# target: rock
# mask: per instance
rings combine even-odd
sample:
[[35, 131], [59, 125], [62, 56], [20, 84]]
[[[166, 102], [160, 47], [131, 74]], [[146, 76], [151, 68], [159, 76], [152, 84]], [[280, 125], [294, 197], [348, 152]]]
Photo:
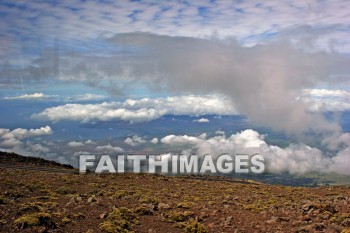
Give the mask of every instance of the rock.
[[304, 226], [299, 228], [294, 232], [302, 233], [307, 232], [314, 232], [314, 230], [313, 230], [311, 225], [306, 225], [308, 226]]
[[3, 225], [7, 224], [7, 221], [3, 220], [0, 220], [0, 226]]
[[286, 222], [290, 221], [290, 218], [286, 217], [278, 217], [274, 216], [269, 220], [265, 222], [268, 224], [270, 224], [280, 222]]
[[319, 214], [318, 217], [318, 218], [322, 220], [326, 220], [330, 219], [332, 215], [328, 212], [324, 212], [326, 213]]
[[311, 205], [312, 204], [305, 204], [300, 208], [306, 212], [310, 210], [312, 208]]
[[350, 219], [348, 218], [344, 220], [343, 220], [340, 225], [346, 227], [350, 227]]
[[107, 218], [108, 217], [108, 213], [106, 212], [105, 212], [99, 215], [100, 220], [101, 219]]
[[73, 197], [71, 198], [70, 199], [67, 203], [66, 206], [69, 206], [76, 203], [75, 198]]
[[303, 216], [302, 220], [305, 221], [309, 222], [310, 220], [311, 222], [312, 218], [310, 215], [305, 215], [307, 216]]
[[218, 211], [216, 210], [212, 211], [213, 212], [209, 215], [213, 216], [216, 216]]
[[205, 212], [200, 212], [199, 217], [200, 219], [207, 218], [209, 215]]
[[213, 223], [209, 223], [208, 226], [208, 228], [212, 228], [217, 224]]
[[158, 206], [159, 209], [169, 209], [172, 207], [168, 204], [162, 203], [159, 203]]
[[318, 231], [322, 231], [326, 229], [326, 225], [325, 227], [324, 223], [315, 223], [313, 227], [314, 229]]
[[288, 217], [277, 217], [276, 221], [279, 222], [289, 222], [290, 220], [290, 218]]
[[336, 200], [346, 200], [346, 197], [339, 195], [334, 198]]
[[299, 220], [297, 221], [296, 221], [292, 223], [293, 227], [300, 226], [302, 223], [303, 222]]
[[86, 202], [91, 203], [97, 202], [97, 197], [96, 199], [95, 195], [91, 195], [93, 196], [89, 197], [88, 201]]
[[268, 224], [272, 224], [276, 223], [276, 220], [275, 219], [271, 219], [264, 222]]

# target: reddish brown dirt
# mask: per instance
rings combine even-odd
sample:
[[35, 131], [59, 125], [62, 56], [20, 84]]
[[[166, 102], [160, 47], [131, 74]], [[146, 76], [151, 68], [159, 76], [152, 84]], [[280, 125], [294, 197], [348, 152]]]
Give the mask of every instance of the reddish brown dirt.
[[[250, 182], [235, 182], [200, 180], [175, 177], [165, 177], [157, 175], [135, 174], [101, 174], [67, 174], [55, 172], [28, 170], [21, 170], [10, 168], [0, 168], [0, 232], [101, 232], [106, 231], [121, 232], [250, 232], [346, 232], [350, 227], [350, 187], [328, 187], [310, 188], [275, 186]], [[28, 164], [35, 167], [46, 167], [45, 162]]]

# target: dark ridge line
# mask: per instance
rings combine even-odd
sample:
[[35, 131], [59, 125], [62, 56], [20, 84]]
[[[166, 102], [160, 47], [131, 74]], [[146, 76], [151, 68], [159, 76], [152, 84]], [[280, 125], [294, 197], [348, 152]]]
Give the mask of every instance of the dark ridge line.
[[28, 166], [14, 165], [4, 164], [0, 164], [0, 168], [11, 169], [28, 170], [36, 171], [51, 172], [63, 173], [74, 174], [79, 174], [79, 172], [77, 171], [71, 171], [67, 169], [63, 169], [47, 168], [34, 167]]

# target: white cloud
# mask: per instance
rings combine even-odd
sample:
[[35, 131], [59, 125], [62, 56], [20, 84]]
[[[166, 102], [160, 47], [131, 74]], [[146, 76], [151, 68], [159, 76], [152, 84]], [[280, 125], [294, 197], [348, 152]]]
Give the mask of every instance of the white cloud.
[[38, 143], [34, 144], [30, 143], [27, 143], [28, 148], [29, 146], [30, 151], [31, 151], [38, 154], [43, 154], [51, 152], [49, 151], [51, 150], [47, 147], [42, 145], [43, 144]]
[[218, 130], [214, 133], [220, 135], [225, 135], [225, 132], [221, 130]]
[[13, 130], [7, 129], [0, 129], [0, 138], [2, 141], [0, 145], [5, 147], [12, 148], [17, 146], [21, 146], [23, 144], [20, 140], [33, 137], [37, 137], [45, 135], [49, 135], [53, 133], [53, 132], [50, 126], [46, 126], [38, 129], [29, 129], [17, 128]]
[[314, 97], [350, 97], [350, 92], [344, 90], [340, 90], [324, 89], [305, 89], [304, 91], [303, 89], [303, 94], [306, 95], [310, 95]]
[[109, 153], [119, 153], [124, 152], [124, 149], [120, 147], [116, 146], [112, 146], [111, 144], [106, 144], [108, 145], [98, 146], [94, 149], [98, 152]]
[[[264, 40], [272, 34], [284, 29], [303, 24], [321, 27], [334, 26], [349, 26], [348, 2], [343, 0], [296, 2], [281, 1], [263, 2], [254, 0], [252, 1], [216, 1], [212, 2], [206, 1], [173, 1], [159, 2], [127, 1], [104, 3], [94, 2], [59, 2], [54, 6], [48, 2], [17, 2], [11, 5], [12, 7], [3, 6], [2, 11], [6, 13], [1, 18], [3, 22], [9, 22], [1, 25], [5, 34], [2, 40], [6, 42], [20, 38], [41, 38], [45, 42], [49, 39], [47, 35], [57, 34], [65, 41], [84, 41], [104, 37], [108, 37], [116, 33], [124, 32], [145, 31], [174, 36], [182, 36], [203, 37], [210, 36], [215, 32], [220, 36], [235, 36], [246, 40], [246, 43], [255, 43], [260, 40]], [[336, 40], [338, 47], [343, 48], [349, 46], [346, 39], [348, 34], [346, 30], [334, 30], [334, 32], [319, 39], [320, 43], [327, 41]], [[5, 54], [15, 54], [13, 46], [5, 46], [0, 50]], [[25, 4], [25, 8], [20, 6]]]
[[159, 140], [157, 139], [159, 138], [153, 138], [150, 142], [153, 144], [157, 144]]
[[68, 120], [72, 120], [86, 122], [92, 120], [108, 121], [113, 120], [121, 120], [133, 122], [137, 122], [148, 121], [156, 119], [162, 116], [162, 112], [158, 112], [154, 109], [150, 108], [151, 109], [141, 108], [143, 109], [132, 110], [121, 108], [119, 103], [103, 103], [99, 104], [68, 104], [50, 108], [45, 109], [44, 111], [38, 114], [34, 114], [33, 117], [34, 118], [53, 121]]
[[164, 137], [160, 140], [163, 144], [174, 145], [196, 145], [203, 141], [203, 139], [197, 138], [199, 137], [185, 135], [181, 136], [173, 135], [168, 135]]
[[76, 95], [65, 97], [60, 96], [56, 95], [47, 95], [43, 93], [35, 93], [31, 94], [24, 94], [19, 96], [5, 97], [2, 99], [7, 100], [22, 100], [49, 99], [53, 99], [61, 101], [70, 102], [79, 102], [96, 101], [100, 101], [105, 99], [108, 97], [101, 95], [93, 94], [89, 93], [80, 95]]
[[25, 100], [32, 99], [39, 99], [51, 97], [42, 93], [34, 93], [32, 94], [25, 94], [18, 96], [9, 97], [5, 97], [2, 99], [9, 100], [14, 100], [21, 99]]
[[129, 99], [122, 103], [118, 102], [103, 103], [97, 104], [68, 104], [45, 109], [43, 112], [31, 116], [34, 118], [53, 121], [68, 120], [73, 120], [86, 122], [92, 120], [108, 121], [111, 120], [121, 120], [133, 122], [142, 122], [157, 119], [167, 114], [180, 115], [203, 115], [208, 114], [231, 115], [236, 113], [233, 104], [228, 98], [219, 95], [197, 96], [190, 95], [188, 96], [179, 96], [163, 98], [154, 98], [156, 99], [145, 98], [137, 100]]
[[4, 147], [11, 148], [22, 145], [23, 143], [19, 140], [15, 138], [9, 138], [4, 140], [3, 140], [0, 145]]
[[73, 154], [74, 158], [75, 156], [84, 155], [91, 155], [91, 152], [83, 151], [76, 151], [78, 152], [74, 152]]
[[71, 141], [72, 142], [68, 142], [67, 145], [67, 146], [72, 147], [81, 147], [85, 145], [83, 142]]
[[97, 144], [93, 141], [89, 139], [90, 140], [85, 141], [84, 143], [87, 145], [93, 145]]
[[130, 138], [130, 137], [127, 138], [123, 141], [127, 144], [131, 146], [137, 146], [146, 142], [146, 140], [142, 139], [142, 137], [135, 135], [134, 136]]
[[0, 136], [4, 139], [16, 138], [17, 139], [23, 139], [31, 137], [36, 137], [44, 135], [49, 135], [53, 133], [53, 132], [50, 126], [46, 126], [38, 129], [29, 129], [17, 128], [11, 131], [8, 129], [4, 129], [0, 130], [3, 132], [5, 131], [7, 133], [4, 133]]
[[[39, 137], [52, 134], [53, 132], [50, 126], [47, 126], [36, 129], [29, 129], [17, 128], [13, 130], [7, 129], [0, 129], [0, 142], [1, 150], [11, 152], [17, 153], [23, 155], [32, 156], [36, 156], [45, 155], [50, 152], [49, 148], [39, 143], [32, 143], [28, 141], [25, 143], [22, 141], [23, 139]], [[50, 143], [45, 143], [48, 144]]]
[[[313, 148], [304, 144], [293, 144], [285, 148], [267, 144], [264, 136], [253, 130], [249, 129], [236, 134], [232, 134], [229, 138], [223, 135], [206, 138], [202, 135], [197, 137], [184, 135], [168, 135], [161, 139], [161, 142], [168, 145], [181, 146], [185, 147], [188, 146], [193, 149], [187, 149], [183, 150], [182, 154], [194, 154], [201, 155], [208, 154], [213, 156], [217, 156], [223, 154], [248, 154], [252, 155], [257, 153], [263, 155], [266, 163], [267, 171], [275, 173], [288, 172], [292, 174], [303, 174], [309, 172], [320, 172], [325, 173], [334, 172], [347, 175], [350, 175], [350, 170], [347, 168], [350, 160], [350, 152], [348, 148], [339, 151], [332, 157], [327, 156], [317, 148]], [[345, 143], [350, 145], [350, 140]]]
[[97, 101], [101, 100], [106, 99], [106, 96], [94, 94], [86, 93], [88, 94], [78, 95], [67, 97], [66, 96], [65, 101], [70, 102], [76, 102], [93, 101]]
[[201, 123], [206, 123], [210, 122], [209, 119], [205, 118], [199, 118], [201, 119], [197, 119], [192, 122], [196, 122]]
[[303, 89], [303, 94], [299, 98], [309, 105], [311, 107], [309, 107], [311, 111], [341, 111], [339, 112], [350, 110], [350, 92], [344, 90], [324, 89], [305, 89], [304, 91]]

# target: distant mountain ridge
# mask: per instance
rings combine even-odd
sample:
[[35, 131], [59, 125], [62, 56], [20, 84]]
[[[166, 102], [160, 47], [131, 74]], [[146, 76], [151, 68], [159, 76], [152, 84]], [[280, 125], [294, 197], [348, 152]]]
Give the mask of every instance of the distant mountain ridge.
[[5, 152], [0, 151], [0, 164], [3, 165], [24, 166], [44, 167], [51, 168], [59, 168], [70, 169], [74, 169], [73, 166], [65, 164], [61, 164], [57, 162], [53, 161], [50, 161], [42, 158], [26, 156], [19, 155], [15, 153], [11, 153]]

